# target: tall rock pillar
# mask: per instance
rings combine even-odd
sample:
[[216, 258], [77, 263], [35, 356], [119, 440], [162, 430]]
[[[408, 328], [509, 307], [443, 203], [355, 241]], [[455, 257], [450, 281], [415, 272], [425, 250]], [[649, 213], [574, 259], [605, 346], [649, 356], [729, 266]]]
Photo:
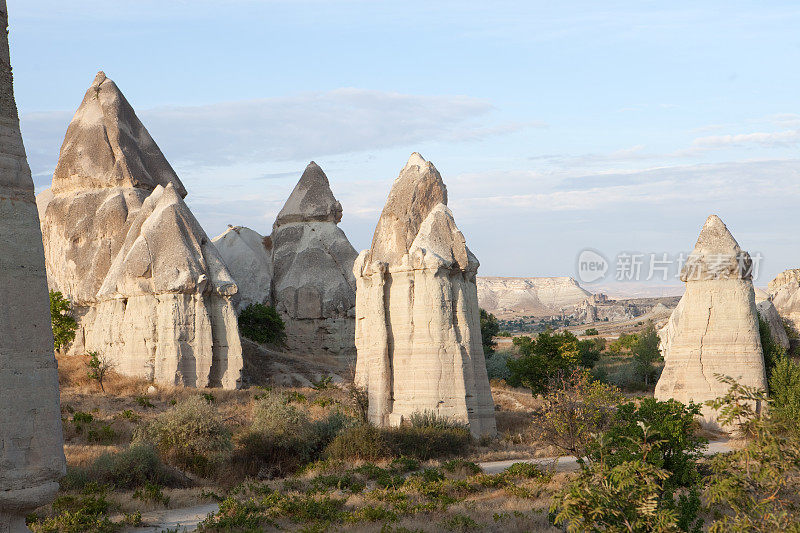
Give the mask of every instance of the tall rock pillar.
[[[752, 261], [748, 253], [742, 250], [720, 218], [712, 214], [707, 220], [681, 273], [681, 280], [686, 283], [686, 290], [679, 304], [673, 312], [667, 325], [660, 333], [665, 366], [655, 390], [655, 397], [660, 400], [673, 399], [686, 403], [690, 401], [701, 404], [727, 394], [728, 386], [716, 377], [722, 375], [732, 377], [741, 384], [766, 390], [767, 384], [752, 277]], [[715, 426], [717, 413], [708, 407], [703, 406], [704, 423]]]
[[357, 280], [356, 303], [356, 337], [357, 357], [356, 382], [368, 390], [371, 421], [378, 425], [399, 425], [416, 412], [430, 412], [468, 424], [474, 436], [495, 435], [494, 405], [489, 385], [481, 339], [476, 279], [479, 262], [470, 251], [447, 206], [447, 191], [440, 175], [433, 165], [414, 153], [395, 181], [375, 231], [371, 249], [363, 251], [356, 260], [353, 270]]
[[[59, 400], [57, 365], [54, 357], [43, 249], [32, 180], [22, 140], [14, 96], [8, 39], [4, 31], [0, 44], [0, 292], [2, 299], [0, 310], [0, 533], [18, 533], [26, 530], [25, 513], [52, 500], [58, 489], [57, 481], [64, 473], [65, 468]], [[0, 16], [4, 30], [8, 25], [6, 0], [0, 0]]]

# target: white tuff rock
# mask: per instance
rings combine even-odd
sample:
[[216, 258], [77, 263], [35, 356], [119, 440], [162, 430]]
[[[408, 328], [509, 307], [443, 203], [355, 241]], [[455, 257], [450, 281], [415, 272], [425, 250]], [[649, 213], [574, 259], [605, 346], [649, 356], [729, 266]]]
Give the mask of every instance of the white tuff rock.
[[800, 331], [800, 269], [789, 269], [777, 275], [768, 285], [769, 296], [780, 316], [788, 322], [789, 326], [794, 328], [796, 331]]
[[499, 277], [477, 277], [478, 298], [482, 308], [501, 318], [509, 318], [519, 316], [533, 316], [538, 317], [558, 315], [563, 311], [572, 311], [593, 295], [584, 289], [572, 277], [537, 277], [521, 278]]
[[379, 425], [397, 425], [415, 413], [429, 411], [470, 425], [471, 432], [476, 436], [496, 434], [494, 406], [488, 381], [481, 340], [476, 278], [479, 262], [470, 251], [447, 206], [447, 192], [440, 175], [433, 165], [414, 152], [394, 184], [375, 231], [371, 249], [361, 252], [353, 267], [357, 282], [356, 325], [357, 366], [356, 383], [368, 389], [370, 421]]
[[353, 342], [354, 330], [355, 282], [352, 269], [357, 254], [338, 224], [342, 216], [342, 207], [333, 195], [326, 175], [316, 163], [311, 161], [274, 222], [272, 234], [272, 295], [275, 306], [286, 322], [287, 344], [290, 350], [303, 354], [328, 354], [345, 358], [353, 356], [355, 351]]
[[[65, 472], [57, 368], [53, 352], [53, 338], [51, 330], [44, 257], [37, 211], [33, 193], [34, 188], [22, 140], [14, 94], [7, 31], [0, 40], [0, 291], [3, 295], [3, 308], [0, 312], [0, 533], [19, 533], [28, 530], [25, 523], [26, 513], [53, 500], [58, 488], [58, 480]], [[6, 0], [0, 0], [0, 22], [5, 30], [8, 26]]]
[[79, 327], [71, 353], [102, 352], [112, 359], [121, 373], [167, 384], [235, 387], [239, 382], [243, 359], [232, 302], [238, 291], [219, 254], [182, 199], [187, 194], [181, 182], [115, 83], [100, 72], [92, 83], [67, 130], [50, 190], [38, 195], [49, 285], [72, 299]]
[[[664, 328], [660, 331], [665, 366], [655, 390], [655, 397], [660, 400], [673, 399], [686, 403], [690, 401], [701, 403], [725, 395], [729, 386], [719, 381], [716, 374], [730, 376], [744, 385], [766, 389], [767, 385], [751, 272], [752, 264], [749, 254], [741, 249], [722, 221], [713, 214], [707, 220], [681, 273], [681, 278], [686, 284], [686, 292]], [[704, 422], [712, 425], [716, 423], [716, 412], [707, 407], [703, 407]]]
[[225, 232], [212, 240], [237, 284], [239, 291], [238, 310], [243, 309], [252, 304], [260, 304], [271, 305], [272, 259], [272, 247], [271, 238], [262, 236], [250, 228], [239, 226], [229, 226]]

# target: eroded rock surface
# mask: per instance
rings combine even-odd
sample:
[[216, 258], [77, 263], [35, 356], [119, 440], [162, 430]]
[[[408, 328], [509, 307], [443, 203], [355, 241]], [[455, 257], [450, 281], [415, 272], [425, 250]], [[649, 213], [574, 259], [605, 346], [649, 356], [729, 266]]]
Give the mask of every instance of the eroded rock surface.
[[80, 326], [70, 352], [80, 354], [95, 351], [108, 355], [123, 374], [169, 384], [234, 387], [239, 381], [242, 366], [241, 351], [232, 301], [238, 291], [219, 254], [182, 199], [187, 191], [116, 85], [100, 71], [87, 92], [66, 133], [51, 189], [38, 195], [49, 285], [72, 299]]
[[781, 273], [768, 284], [769, 296], [780, 316], [787, 321], [790, 326], [796, 331], [800, 332], [800, 269], [790, 269]]
[[369, 420], [378, 425], [398, 425], [414, 413], [428, 411], [468, 424], [474, 436], [496, 434], [493, 402], [487, 376], [481, 340], [476, 278], [479, 262], [468, 248], [446, 204], [447, 194], [442, 178], [434, 166], [415, 153], [395, 181], [375, 231], [371, 249], [361, 252], [353, 267], [357, 282], [356, 327], [357, 364], [355, 381], [369, 391]]
[[766, 322], [769, 327], [770, 333], [774, 342], [784, 349], [788, 351], [790, 347], [790, 340], [784, 326], [783, 321], [777, 310], [771, 301], [767, 300], [763, 300], [757, 304], [758, 315]]
[[478, 295], [481, 307], [501, 318], [511, 318], [521, 316], [541, 317], [558, 315], [564, 312], [570, 313], [581, 305], [587, 298], [591, 298], [593, 294], [582, 288], [572, 277], [536, 277], [522, 278], [500, 277], [477, 277]]
[[250, 228], [239, 226], [229, 226], [225, 232], [212, 240], [218, 250], [235, 281], [239, 290], [238, 310], [243, 309], [252, 304], [260, 304], [271, 305], [272, 259], [272, 243], [270, 237], [265, 237]]
[[302, 354], [330, 354], [351, 358], [355, 353], [354, 340], [355, 281], [352, 268], [357, 254], [338, 224], [342, 215], [342, 207], [333, 195], [327, 177], [319, 166], [311, 161], [277, 218], [272, 230], [272, 296], [274, 305], [286, 322], [287, 342], [290, 351]]
[[[701, 403], [725, 395], [729, 386], [718, 380], [716, 374], [730, 376], [744, 385], [766, 389], [767, 385], [752, 278], [752, 264], [749, 254], [741, 249], [722, 221], [713, 214], [706, 222], [696, 244], [681, 273], [681, 278], [686, 284], [686, 292], [664, 328], [660, 332], [665, 366], [655, 390], [655, 397], [660, 400], [673, 399], [686, 403], [690, 401]], [[716, 421], [716, 412], [705, 406], [702, 412], [706, 423], [713, 425]]]
[[[43, 249], [33, 183], [22, 140], [14, 94], [7, 33], [3, 32], [0, 42], [0, 290], [3, 296], [3, 308], [0, 312], [0, 533], [17, 533], [28, 531], [25, 522], [26, 513], [51, 501], [58, 490], [58, 480], [65, 472], [57, 367], [54, 357]], [[0, 0], [0, 22], [5, 30], [8, 26], [6, 0]]]

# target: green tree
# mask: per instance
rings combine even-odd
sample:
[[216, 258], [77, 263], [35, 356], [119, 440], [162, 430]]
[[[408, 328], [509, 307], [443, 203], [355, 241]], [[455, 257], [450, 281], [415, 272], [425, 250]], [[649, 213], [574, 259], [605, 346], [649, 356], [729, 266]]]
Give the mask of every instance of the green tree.
[[594, 336], [599, 335], [599, 331], [595, 328], [590, 328], [586, 329], [584, 334], [587, 336]]
[[285, 323], [277, 312], [274, 307], [268, 306], [261, 304], [252, 304], [243, 309], [238, 318], [238, 322], [240, 331], [243, 336], [257, 343], [262, 343], [278, 344], [283, 343], [286, 337], [285, 328]]
[[656, 375], [655, 363], [663, 360], [659, 347], [660, 340], [652, 321], [650, 321], [644, 331], [639, 334], [634, 345], [632, 346], [631, 351], [636, 367], [637, 372], [643, 379], [645, 385], [649, 385]]
[[508, 383], [513, 386], [524, 386], [530, 388], [534, 394], [541, 393], [546, 390], [549, 380], [560, 371], [569, 372], [580, 366], [590, 368], [599, 358], [600, 352], [596, 343], [592, 340], [579, 341], [577, 337], [568, 331], [560, 333], [554, 333], [548, 329], [538, 335], [535, 340], [525, 336], [514, 338], [513, 343], [520, 353], [520, 358], [510, 359], [507, 364], [510, 372]]
[[54, 349], [59, 350], [66, 346], [73, 341], [76, 335], [77, 323], [73, 315], [71, 301], [60, 292], [51, 290], [49, 293], [50, 303], [51, 320], [54, 339]]
[[800, 420], [800, 365], [785, 356], [780, 359], [772, 370], [769, 382], [770, 393], [772, 396], [772, 415], [778, 417], [788, 420]]
[[485, 355], [489, 356], [493, 354], [497, 343], [492, 339], [499, 334], [500, 328], [499, 322], [495, 316], [481, 308], [480, 311], [480, 325], [483, 348]]
[[759, 316], [759, 332], [764, 358], [767, 377], [770, 377], [773, 369], [779, 361], [786, 355], [786, 351], [774, 340], [768, 323]]
[[609, 351], [615, 354], [620, 354], [624, 351], [631, 350], [637, 341], [638, 338], [636, 334], [629, 334], [621, 333], [618, 339], [610, 343], [609, 347]]

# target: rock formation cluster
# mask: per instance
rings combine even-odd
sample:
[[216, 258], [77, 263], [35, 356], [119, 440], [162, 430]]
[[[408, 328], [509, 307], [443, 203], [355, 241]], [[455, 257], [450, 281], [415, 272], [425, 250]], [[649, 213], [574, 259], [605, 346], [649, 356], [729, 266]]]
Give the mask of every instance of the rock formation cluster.
[[356, 317], [357, 383], [368, 390], [370, 420], [377, 425], [398, 425], [417, 412], [431, 412], [468, 424], [475, 436], [496, 434], [494, 406], [489, 386], [481, 340], [476, 280], [479, 262], [470, 251], [447, 206], [447, 192], [439, 171], [415, 152], [395, 181], [375, 230], [371, 248], [360, 253], [354, 265], [357, 288]]
[[96, 351], [107, 355], [121, 373], [168, 384], [235, 387], [239, 381], [242, 365], [240, 341], [233, 304], [238, 289], [217, 250], [183, 201], [186, 189], [117, 86], [100, 71], [92, 83], [66, 132], [51, 188], [38, 196], [50, 288], [68, 296], [75, 306], [79, 329], [71, 350], [76, 353]]
[[[53, 338], [50, 323], [45, 265], [38, 215], [34, 199], [34, 187], [22, 140], [14, 94], [7, 31], [0, 40], [0, 291], [3, 295], [3, 309], [0, 313], [0, 533], [16, 533], [28, 531], [25, 522], [26, 513], [51, 501], [58, 490], [58, 480], [65, 472], [57, 367], [53, 352]], [[0, 0], [0, 22], [5, 30], [8, 26], [6, 0]]]
[[355, 319], [355, 280], [352, 269], [357, 253], [338, 224], [342, 217], [342, 206], [333, 195], [327, 176], [316, 163], [310, 162], [277, 217], [270, 237], [263, 237], [249, 228], [232, 227], [214, 240], [239, 287], [241, 309], [250, 303], [273, 305], [285, 321], [287, 334], [286, 345], [291, 352], [306, 355], [331, 355], [347, 362], [355, 355], [354, 337]]
[[[713, 215], [707, 219], [694, 248], [681, 272], [681, 280], [687, 284], [685, 293], [666, 325], [660, 332], [665, 366], [655, 390], [655, 397], [660, 400], [673, 399], [686, 403], [690, 401], [701, 403], [723, 396], [729, 387], [718, 380], [717, 375], [729, 376], [744, 385], [766, 389], [767, 385], [752, 278], [752, 262], [749, 254], [741, 249], [720, 218]], [[716, 412], [705, 406], [702, 413], [706, 423], [713, 425], [716, 420]]]

